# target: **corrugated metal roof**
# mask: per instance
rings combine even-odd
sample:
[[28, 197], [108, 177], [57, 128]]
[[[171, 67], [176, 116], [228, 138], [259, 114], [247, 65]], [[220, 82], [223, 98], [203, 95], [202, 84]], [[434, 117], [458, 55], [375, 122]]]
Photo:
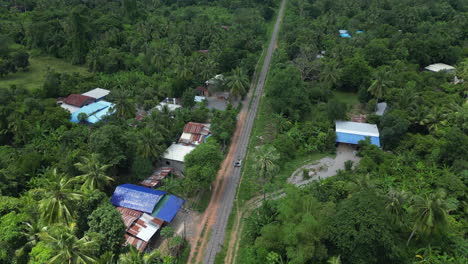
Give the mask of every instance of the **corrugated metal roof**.
[[424, 68], [427, 70], [434, 72], [447, 71], [451, 71], [455, 70], [455, 67], [442, 63], [435, 63], [437, 64], [432, 64]]
[[115, 112], [113, 108], [114, 104], [104, 101], [99, 101], [83, 107], [71, 115], [71, 122], [78, 123], [79, 123], [78, 117], [80, 113], [84, 113], [88, 116], [87, 121], [87, 122], [92, 123], [96, 123], [106, 116], [109, 115], [113, 114]]
[[144, 213], [132, 209], [121, 207], [116, 207], [116, 208], [121, 214], [121, 216], [127, 229]]
[[110, 93], [110, 91], [105, 89], [100, 88], [96, 88], [94, 89], [82, 94], [83, 95], [91, 97], [99, 100], [106, 96]]
[[139, 219], [135, 221], [132, 225], [127, 231], [130, 234], [144, 241], [148, 242], [153, 236], [162, 226], [164, 222], [160, 219], [148, 214], [143, 214]]
[[128, 208], [148, 213], [152, 213], [155, 206], [166, 192], [162, 191], [135, 185], [131, 184], [118, 185], [111, 198], [111, 203], [115, 206], [125, 207]]
[[75, 106], [80, 107], [85, 106], [83, 105], [89, 104], [93, 102], [95, 102], [95, 98], [90, 97], [85, 95], [77, 94], [71, 94], [63, 100], [64, 103]]
[[184, 157], [196, 148], [193, 146], [189, 146], [182, 144], [172, 144], [165, 152], [162, 157], [167, 160], [172, 160], [182, 162], [184, 162]]
[[379, 137], [379, 132], [377, 126], [378, 125], [373, 124], [363, 123], [344, 121], [335, 121], [336, 127], [336, 132], [347, 133], [366, 136], [370, 136]]
[[152, 215], [167, 222], [171, 222], [176, 215], [177, 213], [180, 209], [185, 201], [182, 199], [176, 196], [172, 195], [166, 195], [158, 204], [155, 209]]
[[70, 111], [68, 112], [73, 113], [79, 110], [81, 108], [76, 106], [75, 106], [64, 103], [60, 104], [60, 107], [64, 109]]
[[146, 248], [148, 244], [148, 243], [142, 240], [132, 236], [128, 234], [125, 234], [125, 241], [126, 239], [125, 245], [131, 245], [138, 249], [141, 252], [143, 252]]
[[162, 182], [160, 181], [164, 179], [172, 172], [172, 168], [167, 167], [163, 167], [165, 168], [158, 169], [149, 177], [140, 183], [141, 185], [154, 188], [155, 187], [156, 187]]
[[202, 129], [204, 125], [205, 124], [200, 123], [190, 122], [184, 126], [183, 132], [186, 133], [197, 134], [201, 133]]

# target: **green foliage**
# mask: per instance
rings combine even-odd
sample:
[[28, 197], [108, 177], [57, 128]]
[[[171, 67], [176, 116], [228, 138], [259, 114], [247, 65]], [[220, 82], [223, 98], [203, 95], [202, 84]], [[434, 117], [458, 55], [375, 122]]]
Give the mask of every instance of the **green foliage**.
[[101, 241], [100, 246], [100, 252], [111, 251], [115, 253], [119, 253], [120, 247], [124, 241], [124, 236], [126, 228], [122, 220], [121, 214], [108, 202], [104, 202], [95, 210], [89, 215], [88, 219], [88, 223], [89, 227], [88, 234], [92, 237], [92, 233], [97, 233]]
[[40, 241], [36, 246], [32, 248], [31, 252], [29, 254], [29, 264], [41, 264], [45, 263], [50, 260], [53, 256], [53, 252], [52, 248], [45, 243], [46, 242]]
[[0, 262], [7, 263], [11, 261], [15, 251], [17, 249], [21, 246], [24, 241], [23, 233], [21, 231], [21, 223], [27, 219], [27, 215], [21, 213], [11, 212], [0, 217]]
[[198, 190], [205, 190], [209, 188], [216, 175], [221, 162], [223, 158], [219, 145], [215, 140], [205, 143], [200, 145], [185, 157], [185, 177], [183, 185], [185, 193], [192, 195]]

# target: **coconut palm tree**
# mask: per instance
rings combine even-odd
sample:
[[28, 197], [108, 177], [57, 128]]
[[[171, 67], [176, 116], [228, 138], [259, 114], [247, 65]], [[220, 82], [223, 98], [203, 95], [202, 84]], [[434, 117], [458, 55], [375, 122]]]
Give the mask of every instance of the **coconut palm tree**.
[[116, 112], [116, 115], [121, 118], [129, 118], [135, 114], [136, 110], [136, 109], [134, 105], [130, 100], [130, 92], [126, 90], [122, 89], [117, 89], [112, 91], [110, 98], [111, 101], [115, 104], [114, 108]]
[[390, 189], [386, 196], [386, 205], [385, 207], [387, 211], [391, 214], [393, 219], [393, 223], [397, 225], [401, 225], [403, 222], [403, 218], [406, 212], [405, 213], [404, 205], [406, 202], [408, 198], [408, 193], [404, 191], [399, 191], [401, 192], [391, 189]]
[[27, 242], [23, 245], [20, 249], [16, 250], [15, 255], [18, 256], [23, 256], [23, 255], [28, 253], [39, 241], [40, 237], [40, 233], [44, 231], [45, 227], [38, 221], [33, 221], [29, 222], [25, 222], [24, 225], [24, 229], [22, 232], [23, 236], [25, 237]]
[[88, 157], [83, 157], [82, 161], [74, 164], [76, 168], [84, 174], [75, 177], [73, 180], [82, 184], [81, 190], [101, 190], [108, 186], [113, 179], [106, 174], [107, 169], [112, 166], [109, 164], [102, 164], [99, 160], [99, 154], [93, 153]]
[[229, 88], [231, 95], [236, 97], [245, 95], [249, 87], [249, 81], [247, 76], [242, 68], [238, 67], [233, 70], [231, 74], [227, 79], [227, 81], [226, 86]]
[[164, 151], [162, 142], [164, 139], [162, 135], [156, 130], [153, 130], [147, 127], [145, 127], [139, 132], [139, 136], [137, 140], [137, 150], [141, 156], [146, 158], [150, 158], [154, 160], [158, 159], [163, 152]]
[[336, 60], [332, 59], [328, 59], [324, 64], [322, 69], [319, 75], [319, 80], [324, 83], [330, 87], [334, 87], [338, 82], [339, 75], [338, 64]]
[[417, 195], [412, 198], [412, 204], [410, 208], [410, 213], [413, 218], [414, 224], [412, 232], [407, 240], [407, 246], [411, 240], [417, 231], [424, 235], [429, 236], [433, 234], [437, 233], [443, 230], [447, 223], [447, 217], [448, 213], [452, 208], [450, 204], [445, 199], [447, 194], [442, 190], [438, 190], [438, 191], [422, 196]]
[[46, 187], [33, 190], [32, 191], [37, 193], [41, 196], [41, 200], [39, 202], [39, 209], [40, 215], [45, 224], [59, 223], [64, 222], [68, 224], [74, 215], [73, 206], [77, 201], [81, 199], [82, 194], [73, 190], [71, 180], [65, 175], [57, 173], [57, 169], [53, 169], [48, 176]]
[[273, 173], [275, 173], [280, 167], [275, 163], [279, 160], [280, 156], [276, 149], [272, 146], [266, 145], [262, 145], [258, 150], [254, 157], [255, 161], [254, 167], [258, 174], [263, 179], [263, 183], [264, 201], [266, 198], [266, 191], [265, 186], [267, 182], [268, 178], [272, 177]]
[[374, 96], [375, 98], [380, 99], [386, 95], [393, 82], [390, 78], [390, 69], [387, 67], [381, 67], [375, 72], [373, 80], [371, 84], [368, 89], [368, 92]]
[[51, 264], [81, 264], [96, 263], [96, 259], [93, 255], [94, 251], [97, 247], [97, 243], [86, 236], [79, 238], [76, 235], [77, 228], [75, 223], [68, 225], [62, 225], [54, 226], [42, 233], [41, 234], [41, 238], [52, 250], [53, 257], [46, 263]]
[[129, 252], [125, 254], [121, 254], [117, 263], [120, 264], [137, 264], [135, 263], [142, 264], [167, 264], [172, 263], [172, 258], [168, 256], [164, 257], [162, 256], [158, 250], [154, 250], [149, 253], [141, 253], [136, 249], [134, 247], [130, 247], [130, 248]]
[[329, 264], [340, 264], [342, 263], [341, 260], [340, 256], [333, 256], [335, 257], [331, 257], [327, 262]]

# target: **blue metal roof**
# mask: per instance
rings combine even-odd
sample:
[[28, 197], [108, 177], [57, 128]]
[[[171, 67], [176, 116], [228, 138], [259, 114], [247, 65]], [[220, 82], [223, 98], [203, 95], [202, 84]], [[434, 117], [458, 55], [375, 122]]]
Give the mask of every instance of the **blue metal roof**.
[[167, 222], [171, 222], [176, 215], [179, 210], [184, 202], [184, 200], [176, 196], [172, 195], [168, 195], [168, 199], [163, 199], [166, 201], [160, 201], [165, 204], [160, 205], [156, 206], [158, 207], [152, 215], [156, 217]]
[[79, 123], [79, 121], [78, 117], [80, 113], [85, 113], [88, 117], [86, 122], [93, 123], [93, 124], [99, 122], [104, 116], [113, 114], [114, 112], [114, 104], [111, 103], [106, 101], [99, 101], [83, 107], [78, 110], [71, 115], [71, 122], [78, 123]]
[[131, 184], [125, 184], [117, 186], [111, 198], [111, 203], [116, 206], [120, 206], [144, 212], [151, 214], [153, 211], [155, 206], [166, 193], [167, 192], [162, 191], [135, 185]]
[[[336, 132], [336, 142], [354, 144], [359, 144], [357, 143], [361, 140], [365, 140], [368, 136], [355, 134], [339, 132]], [[380, 147], [380, 142], [379, 137], [373, 136], [369, 136], [371, 140], [371, 143]]]

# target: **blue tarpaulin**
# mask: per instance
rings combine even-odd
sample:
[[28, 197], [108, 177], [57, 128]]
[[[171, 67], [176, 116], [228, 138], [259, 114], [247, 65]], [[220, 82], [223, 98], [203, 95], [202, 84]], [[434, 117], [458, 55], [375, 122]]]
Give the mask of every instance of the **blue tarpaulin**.
[[168, 195], [156, 206], [155, 210], [152, 215], [158, 218], [167, 222], [171, 222], [176, 215], [179, 210], [184, 202], [184, 200], [173, 195]]
[[162, 191], [135, 185], [131, 184], [118, 185], [111, 198], [111, 203], [115, 206], [125, 207], [128, 208], [144, 212], [151, 214], [153, 211], [156, 205], [167, 192]]

